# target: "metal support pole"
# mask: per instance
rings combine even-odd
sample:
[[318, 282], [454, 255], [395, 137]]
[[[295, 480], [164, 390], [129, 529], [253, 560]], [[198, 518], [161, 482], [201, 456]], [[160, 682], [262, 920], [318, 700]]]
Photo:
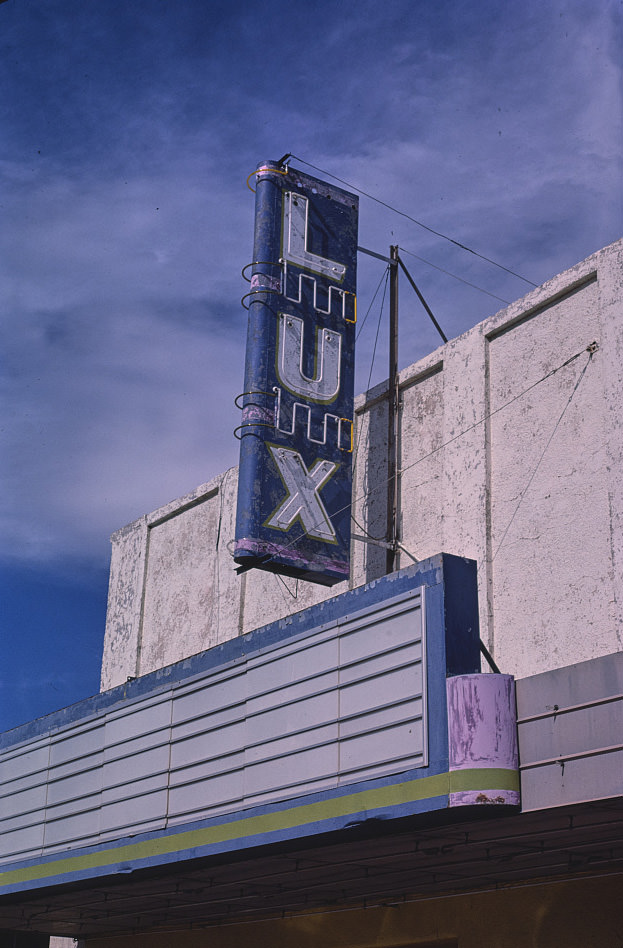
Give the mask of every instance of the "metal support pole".
[[396, 567], [396, 562], [399, 538], [398, 533], [398, 452], [399, 445], [398, 430], [399, 389], [398, 384], [398, 297], [399, 259], [397, 246], [390, 246], [390, 318], [389, 351], [388, 406], [388, 470], [387, 493], [387, 524], [386, 537], [388, 544], [386, 559], [386, 572], [391, 573]]
[[396, 255], [398, 262], [423, 306], [441, 337], [444, 343], [448, 343], [448, 340], [419, 289], [412, 278], [403, 261], [398, 255]]

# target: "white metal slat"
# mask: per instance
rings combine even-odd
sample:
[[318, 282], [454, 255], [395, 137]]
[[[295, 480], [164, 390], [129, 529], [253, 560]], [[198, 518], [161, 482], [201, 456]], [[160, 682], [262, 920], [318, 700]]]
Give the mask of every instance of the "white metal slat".
[[[66, 845], [80, 845], [115, 836], [130, 829], [135, 833], [326, 788], [380, 773], [395, 772], [423, 764], [426, 754], [424, 677], [422, 673], [424, 650], [422, 595], [412, 594], [329, 623], [257, 651], [248, 660], [196, 676], [169, 689], [114, 708], [101, 717], [71, 725], [27, 750], [20, 777], [11, 776], [15, 798], [20, 790], [20, 818], [24, 818], [24, 792], [32, 792], [32, 818], [21, 825], [7, 822], [19, 814], [5, 811], [0, 818], [0, 836], [12, 852], [59, 851]], [[12, 753], [8, 752], [1, 763], [7, 775]]]

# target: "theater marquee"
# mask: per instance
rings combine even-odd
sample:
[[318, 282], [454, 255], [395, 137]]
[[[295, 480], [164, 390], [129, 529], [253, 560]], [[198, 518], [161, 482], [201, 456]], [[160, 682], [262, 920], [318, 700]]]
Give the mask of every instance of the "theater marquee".
[[324, 838], [333, 832], [397, 833], [406, 819], [426, 826], [443, 810], [463, 821], [519, 804], [514, 683], [509, 675], [480, 674], [476, 562], [441, 554], [272, 623], [0, 736], [0, 773], [3, 779], [0, 813], [0, 896], [76, 883], [87, 886], [107, 876], [118, 879], [143, 869], [164, 872], [175, 864], [216, 857], [225, 861], [263, 846]]
[[349, 578], [352, 471], [358, 197], [272, 161], [261, 164], [256, 173], [255, 239], [249, 291], [244, 301], [249, 313], [244, 393], [241, 397], [242, 419], [237, 431], [241, 442], [235, 552], [235, 560], [244, 569], [255, 567], [331, 585]]

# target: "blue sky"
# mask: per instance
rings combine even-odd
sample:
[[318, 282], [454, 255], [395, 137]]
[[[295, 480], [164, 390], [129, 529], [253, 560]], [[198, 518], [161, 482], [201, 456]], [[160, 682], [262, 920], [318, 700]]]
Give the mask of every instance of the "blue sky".
[[[105, 610], [110, 533], [211, 478], [237, 461], [235, 396], [242, 388], [246, 321], [239, 300], [246, 289], [239, 272], [251, 258], [254, 199], [244, 183], [259, 161], [294, 152], [293, 165], [314, 173], [303, 161], [324, 169], [539, 284], [622, 235], [621, 4], [616, 0], [526, 0], [521, 5], [489, 0], [401, 0], [303, 4], [146, 0], [100, 3], [88, 0], [8, 0], [0, 5], [0, 108], [2, 373], [0, 731], [97, 692]], [[395, 243], [448, 336], [456, 336], [530, 289], [530, 285], [362, 196], [359, 243], [382, 254]], [[401, 286], [401, 366], [435, 349], [439, 339], [405, 282]], [[378, 297], [358, 342], [358, 391], [385, 376], [385, 342], [371, 363], [379, 312]], [[383, 272], [382, 262], [360, 258], [359, 312], [364, 314]], [[489, 296], [409, 255], [408, 251], [489, 292]]]

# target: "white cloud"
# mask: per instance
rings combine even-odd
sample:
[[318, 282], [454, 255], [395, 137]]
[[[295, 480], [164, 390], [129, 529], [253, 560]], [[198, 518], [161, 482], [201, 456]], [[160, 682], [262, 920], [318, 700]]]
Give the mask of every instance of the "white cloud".
[[[381, 27], [384, 18], [373, 3], [364, 4], [365, 17], [327, 17], [328, 28], [308, 47], [297, 30], [284, 30], [269, 69], [257, 74], [261, 44], [246, 20], [233, 55], [214, 42], [204, 63], [199, 50], [179, 61], [170, 53], [145, 87], [114, 86], [109, 99], [78, 83], [61, 117], [94, 109], [106, 131], [97, 139], [97, 121], [90, 120], [86, 145], [75, 131], [62, 148], [7, 159], [0, 167], [8, 183], [0, 276], [4, 288], [6, 353], [4, 448], [4, 551], [17, 558], [56, 559], [64, 555], [103, 556], [109, 532], [213, 476], [237, 460], [233, 398], [242, 388], [246, 318], [237, 301], [246, 289], [238, 273], [251, 258], [253, 200], [243, 181], [259, 161], [289, 150], [536, 281], [544, 280], [619, 236], [621, 90], [618, 52], [611, 37], [614, 5], [526, 3], [521, 10], [500, 7], [486, 24], [473, 11], [425, 5], [417, 23], [407, 3], [392, 12], [407, 25], [402, 31]], [[510, 301], [528, 286], [362, 197], [360, 243], [384, 254], [395, 242]], [[463, 331], [502, 305], [409, 258], [407, 264], [449, 335]], [[406, 285], [401, 291], [403, 365], [435, 347], [440, 341]], [[378, 315], [378, 301], [360, 340], [359, 388], [367, 381]], [[361, 258], [360, 314], [365, 312], [384, 265]], [[383, 378], [386, 355], [382, 339], [372, 382]], [[148, 42], [167, 40], [152, 30]]]
[[[223, 334], [144, 313], [138, 315], [126, 312], [107, 318], [105, 332], [86, 351], [65, 337], [59, 345], [40, 336], [31, 360], [35, 373], [13, 380], [18, 404], [4, 434], [12, 464], [6, 472], [4, 495], [12, 498], [3, 527], [5, 550], [36, 559], [80, 554], [88, 556], [114, 529], [189, 490], [235, 462], [237, 452], [231, 429], [239, 422], [231, 400], [242, 386], [243, 344]], [[82, 334], [88, 312], [74, 314]]]
[[2, 275], [10, 302], [3, 321], [8, 370], [4, 383], [4, 498], [3, 543], [5, 555], [41, 559], [91, 553], [115, 528], [205, 481], [236, 461], [237, 445], [231, 433], [238, 420], [232, 399], [242, 387], [246, 318], [238, 303], [245, 286], [239, 274], [250, 253], [234, 238], [245, 228], [248, 247], [252, 240], [252, 216], [245, 202], [204, 188], [180, 168], [162, 177], [113, 181], [55, 176], [36, 180], [36, 210], [27, 221], [18, 220], [24, 197], [13, 190], [13, 235], [3, 256]]

